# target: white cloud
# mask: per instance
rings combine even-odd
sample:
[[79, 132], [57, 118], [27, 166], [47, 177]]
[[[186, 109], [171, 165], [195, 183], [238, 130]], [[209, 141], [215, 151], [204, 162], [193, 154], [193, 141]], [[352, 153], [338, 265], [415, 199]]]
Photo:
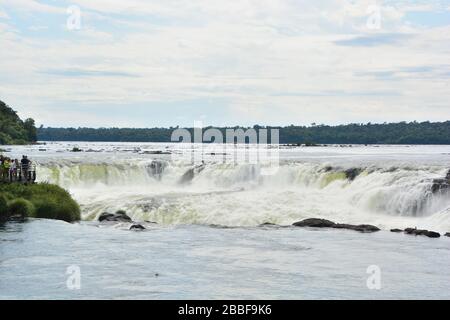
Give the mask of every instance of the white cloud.
[[65, 14], [65, 7], [64, 9], [60, 7], [44, 4], [35, 0], [0, 0], [0, 4], [4, 5], [6, 7], [11, 7], [15, 9], [23, 12], [44, 13], [52, 13]]
[[[118, 118], [106, 113], [101, 118], [88, 114], [89, 120], [72, 116], [76, 111], [63, 109], [65, 105], [103, 106], [106, 111], [112, 105], [132, 106], [136, 104], [196, 101], [225, 101], [232, 121], [239, 122], [291, 123], [407, 120], [422, 119], [445, 120], [450, 92], [447, 79], [438, 69], [448, 65], [450, 29], [446, 27], [423, 30], [402, 24], [404, 12], [418, 8], [402, 4], [382, 7], [383, 20], [382, 29], [374, 33], [381, 39], [400, 32], [413, 35], [394, 43], [378, 41], [373, 45], [337, 45], [335, 41], [375, 35], [366, 26], [367, 7], [372, 1], [353, 2], [341, 0], [319, 1], [228, 1], [205, 0], [191, 1], [111, 1], [75, 0], [70, 2], [81, 7], [84, 20], [81, 31], [64, 31], [62, 18], [58, 36], [52, 36], [52, 27], [48, 27], [49, 38], [34, 38], [21, 32], [20, 27], [11, 23], [0, 25], [1, 38], [0, 67], [4, 74], [0, 81], [0, 96], [9, 103], [24, 108], [40, 122], [68, 125], [67, 119], [92, 125], [94, 121], [105, 121], [101, 125], [113, 125]], [[14, 9], [38, 11], [32, 15], [43, 18], [45, 14], [60, 12], [59, 8], [32, 1], [1, 1]], [[434, 66], [433, 70], [422, 72], [428, 75], [396, 72], [404, 68]], [[49, 116], [49, 105], [59, 105], [61, 114], [57, 117]], [[172, 112], [159, 110], [169, 119], [173, 119]], [[209, 121], [219, 123], [221, 119], [210, 117]]]

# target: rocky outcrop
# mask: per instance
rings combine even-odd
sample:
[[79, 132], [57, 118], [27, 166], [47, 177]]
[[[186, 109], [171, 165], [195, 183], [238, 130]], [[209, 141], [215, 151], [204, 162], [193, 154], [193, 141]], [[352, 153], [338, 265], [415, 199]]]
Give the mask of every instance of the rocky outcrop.
[[127, 215], [125, 211], [120, 210], [115, 213], [111, 213], [105, 212], [100, 215], [98, 219], [101, 222], [132, 222], [132, 219]]
[[336, 224], [332, 227], [338, 229], [343, 229], [352, 230], [364, 233], [368, 233], [380, 231], [381, 230], [377, 227], [372, 225], [368, 225], [364, 224], [360, 225], [340, 224]]
[[440, 234], [436, 232], [427, 230], [422, 230], [415, 228], [408, 228], [404, 230], [405, 234], [406, 234], [418, 236], [420, 235], [425, 236], [432, 238], [439, 238], [440, 236]]
[[[336, 223], [332, 221], [324, 219], [318, 218], [310, 218], [297, 222], [293, 223], [293, 226], [300, 227], [324, 228], [341, 229], [352, 230], [364, 233], [370, 233], [380, 231], [378, 227], [371, 225], [363, 224], [359, 225], [343, 224]], [[440, 233], [434, 231], [417, 229], [418, 228], [406, 228], [405, 230], [397, 229], [391, 229], [390, 231], [395, 233], [399, 233], [404, 232], [405, 234], [419, 236], [425, 236], [431, 238], [438, 238], [441, 236]], [[272, 225], [268, 223], [265, 223], [260, 226]], [[446, 237], [450, 237], [450, 232], [445, 234]]]
[[343, 229], [352, 230], [365, 233], [369, 233], [378, 231], [380, 230], [377, 226], [363, 224], [363, 225], [340, 224], [338, 224], [329, 220], [323, 219], [314, 218], [310, 218], [295, 223], [292, 225], [299, 227], [305, 227], [324, 228], [328, 228]]
[[299, 227], [307, 227], [326, 228], [332, 228], [335, 224], [334, 222], [324, 219], [313, 218], [309, 218], [298, 222], [296, 222], [292, 225]]
[[260, 224], [259, 227], [278, 227], [278, 225], [273, 223], [267, 222]]
[[146, 229], [145, 227], [140, 224], [134, 224], [130, 226], [129, 230], [141, 231]]

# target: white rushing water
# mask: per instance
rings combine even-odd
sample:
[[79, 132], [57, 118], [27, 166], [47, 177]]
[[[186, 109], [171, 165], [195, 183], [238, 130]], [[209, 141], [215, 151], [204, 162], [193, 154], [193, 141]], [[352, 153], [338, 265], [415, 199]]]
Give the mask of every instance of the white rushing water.
[[[74, 299], [281, 299], [449, 299], [450, 287], [450, 237], [432, 239], [388, 232], [389, 228], [419, 227], [444, 232], [450, 232], [450, 197], [448, 193], [432, 193], [433, 180], [444, 178], [450, 168], [450, 146], [336, 146], [305, 148], [280, 148], [279, 169], [267, 175], [265, 165], [223, 162], [219, 152], [212, 152], [213, 146], [205, 146], [199, 168], [179, 156], [182, 149], [198, 150], [199, 146], [186, 146], [174, 144], [102, 143], [61, 143], [36, 146], [8, 146], [7, 155], [17, 158], [26, 153], [37, 165], [38, 180], [56, 183], [69, 190], [80, 204], [84, 222], [71, 224], [58, 221], [31, 219], [24, 223], [11, 222], [0, 226], [0, 299]], [[343, 223], [371, 223], [383, 228], [379, 233], [363, 234], [349, 230], [300, 228], [258, 225], [267, 222], [284, 225], [309, 217], [320, 217]], [[129, 224], [103, 224], [95, 221], [101, 212], [123, 209], [148, 229], [143, 232], [129, 231]], [[67, 267], [79, 267], [81, 283], [79, 290], [69, 290]], [[379, 270], [380, 286], [375, 289], [368, 285], [371, 267]], [[245, 153], [245, 146], [236, 146], [237, 153]], [[75, 145], [85, 152], [69, 152]]]
[[[152, 221], [164, 224], [210, 224], [232, 226], [255, 226], [267, 222], [284, 225], [309, 217], [320, 217], [343, 223], [371, 223], [383, 228], [406, 227], [415, 226], [444, 232], [450, 230], [450, 198], [448, 193], [432, 193], [433, 181], [444, 177], [450, 168], [450, 146], [335, 146], [307, 148], [283, 148], [279, 150], [279, 167], [273, 174], [265, 175], [261, 171], [265, 165], [224, 161], [220, 155], [211, 155], [211, 146], [206, 146], [202, 156], [205, 165], [188, 177], [190, 172], [195, 166], [183, 158], [175, 156], [181, 145], [173, 144], [92, 143], [50, 143], [46, 145], [12, 149], [12, 154], [18, 156], [22, 153], [27, 153], [38, 162], [38, 180], [55, 183], [69, 190], [82, 206], [83, 220], [95, 220], [104, 211], [125, 210], [136, 221]], [[74, 145], [88, 152], [76, 153], [68, 152]], [[245, 152], [245, 146], [239, 146], [237, 154]]]

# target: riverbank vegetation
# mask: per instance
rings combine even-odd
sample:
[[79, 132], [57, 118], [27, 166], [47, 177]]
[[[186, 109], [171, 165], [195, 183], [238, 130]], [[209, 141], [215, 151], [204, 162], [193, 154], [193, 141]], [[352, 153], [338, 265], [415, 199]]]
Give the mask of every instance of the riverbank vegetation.
[[16, 144], [20, 145], [33, 143], [37, 141], [37, 132], [34, 120], [29, 118], [24, 121], [22, 121], [15, 111], [7, 105], [2, 101], [0, 101], [0, 145], [9, 145]]
[[80, 210], [79, 206], [67, 191], [55, 185], [44, 183], [34, 184], [6, 183], [0, 185], [0, 220], [6, 220], [10, 218], [41, 218], [61, 220], [71, 222], [80, 220]]
[[[304, 144], [308, 145], [323, 144], [450, 144], [450, 121], [444, 122], [409, 122], [374, 124], [370, 123], [364, 124], [353, 124], [334, 126], [323, 125], [299, 126], [274, 127], [254, 126], [253, 129], [279, 129], [280, 143], [285, 144]], [[171, 133], [179, 127], [163, 128], [150, 128], [146, 129], [132, 128], [51, 128], [39, 127], [38, 132], [38, 140], [43, 141], [76, 141], [123, 142], [171, 142]], [[219, 128], [225, 137], [225, 129], [237, 129], [241, 127], [234, 127], [226, 128]], [[193, 129], [188, 128], [192, 135]]]

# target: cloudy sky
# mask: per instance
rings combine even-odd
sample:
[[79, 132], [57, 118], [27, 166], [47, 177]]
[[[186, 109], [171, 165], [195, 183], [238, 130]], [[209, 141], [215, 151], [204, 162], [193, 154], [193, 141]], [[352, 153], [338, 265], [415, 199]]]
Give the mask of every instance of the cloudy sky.
[[403, 121], [422, 120], [441, 121], [450, 119], [450, 1], [299, 0], [0, 0], [0, 98], [17, 110], [22, 117], [32, 117], [45, 126], [117, 126], [121, 127], [192, 126], [194, 121], [202, 121], [206, 125], [296, 124]]

